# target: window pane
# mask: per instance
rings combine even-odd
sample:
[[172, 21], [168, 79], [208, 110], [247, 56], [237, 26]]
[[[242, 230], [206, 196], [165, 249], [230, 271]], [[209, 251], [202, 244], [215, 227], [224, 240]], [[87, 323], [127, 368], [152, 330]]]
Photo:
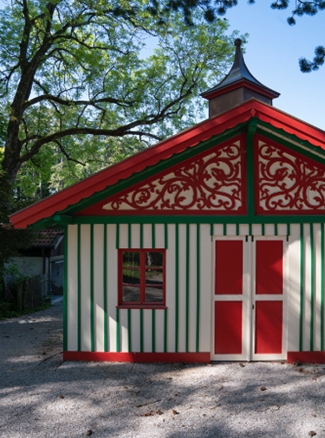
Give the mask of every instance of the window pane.
[[136, 286], [123, 286], [122, 289], [122, 298], [123, 302], [140, 302], [140, 288]]
[[145, 301], [148, 302], [158, 302], [162, 303], [163, 301], [163, 290], [162, 288], [157, 286], [155, 288], [154, 284], [153, 286], [147, 284], [145, 288]]
[[122, 283], [125, 284], [140, 284], [140, 270], [124, 269], [123, 270], [123, 276]]
[[155, 251], [156, 252], [146, 252], [146, 267], [155, 268], [163, 268], [163, 252], [159, 252]]
[[139, 268], [140, 266], [140, 252], [132, 251], [128, 252], [123, 252], [123, 267], [128, 267]]
[[145, 275], [145, 279], [146, 285], [157, 285], [162, 286], [163, 282], [163, 271], [159, 270], [151, 269], [146, 269]]

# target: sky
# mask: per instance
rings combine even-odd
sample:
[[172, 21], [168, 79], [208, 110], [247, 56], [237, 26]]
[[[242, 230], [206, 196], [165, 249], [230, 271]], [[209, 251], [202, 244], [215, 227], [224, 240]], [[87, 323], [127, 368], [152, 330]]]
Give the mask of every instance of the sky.
[[289, 26], [286, 20], [294, 6], [294, 0], [290, 2], [292, 7], [282, 11], [270, 9], [271, 0], [256, 0], [256, 5], [248, 5], [246, 0], [239, 0], [239, 5], [229, 10], [226, 15], [230, 25], [230, 31], [236, 30], [249, 34], [248, 42], [245, 47], [244, 59], [247, 66], [253, 76], [263, 84], [281, 94], [281, 96], [272, 102], [275, 107], [325, 131], [325, 65], [315, 72], [305, 73], [300, 72], [298, 61], [302, 56], [311, 61], [314, 55], [314, 50], [317, 45], [325, 45], [325, 11], [319, 13], [313, 17], [297, 17], [295, 26]]

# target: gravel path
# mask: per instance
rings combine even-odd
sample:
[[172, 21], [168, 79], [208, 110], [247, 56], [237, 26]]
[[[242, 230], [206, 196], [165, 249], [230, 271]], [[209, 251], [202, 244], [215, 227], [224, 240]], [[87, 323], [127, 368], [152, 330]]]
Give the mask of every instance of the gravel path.
[[62, 362], [62, 303], [56, 303], [51, 309], [14, 319], [0, 322], [0, 437], [96, 437], [155, 437], [164, 438], [219, 437], [224, 438], [253, 437], [282, 438], [325, 437], [325, 365], [289, 365], [278, 363], [222, 363], [210, 365], [150, 364], [93, 363], [79, 362]]

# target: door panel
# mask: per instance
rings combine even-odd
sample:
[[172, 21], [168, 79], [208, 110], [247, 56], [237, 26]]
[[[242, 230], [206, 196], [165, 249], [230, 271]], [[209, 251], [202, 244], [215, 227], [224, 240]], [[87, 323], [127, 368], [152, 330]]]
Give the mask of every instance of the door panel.
[[283, 294], [283, 244], [282, 240], [271, 241], [269, 240], [256, 240], [256, 294]]
[[216, 262], [216, 272], [219, 274], [215, 276], [215, 294], [224, 295], [241, 295], [243, 288], [243, 240], [235, 240], [223, 241], [221, 240], [216, 242], [215, 252]]
[[256, 303], [255, 331], [255, 354], [282, 354], [283, 323], [283, 305], [282, 301], [260, 301]]
[[215, 354], [242, 354], [242, 301], [215, 301], [215, 345], [214, 350]]

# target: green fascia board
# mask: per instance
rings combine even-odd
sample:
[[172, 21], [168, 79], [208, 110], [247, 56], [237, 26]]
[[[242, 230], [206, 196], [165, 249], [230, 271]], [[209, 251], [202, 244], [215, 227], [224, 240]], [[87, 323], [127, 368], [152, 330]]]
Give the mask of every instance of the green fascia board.
[[[264, 137], [284, 146], [293, 151], [322, 164], [325, 164], [325, 151], [320, 147], [315, 146], [309, 143], [308, 141], [299, 139], [298, 137], [292, 134], [289, 134], [283, 130], [275, 128], [264, 122], [258, 120], [258, 123], [256, 132]], [[263, 130], [263, 127], [267, 128], [267, 130]], [[270, 127], [273, 132], [269, 132]]]
[[137, 216], [133, 215], [125, 216], [83, 216], [73, 217], [71, 224], [156, 224], [228, 224], [226, 225], [247, 224], [255, 225], [262, 224], [289, 224], [312, 223], [321, 223], [325, 222], [325, 214], [320, 215], [306, 215], [302, 216], [286, 215], [262, 216], [257, 215], [245, 216], [205, 215], [155, 215]]

